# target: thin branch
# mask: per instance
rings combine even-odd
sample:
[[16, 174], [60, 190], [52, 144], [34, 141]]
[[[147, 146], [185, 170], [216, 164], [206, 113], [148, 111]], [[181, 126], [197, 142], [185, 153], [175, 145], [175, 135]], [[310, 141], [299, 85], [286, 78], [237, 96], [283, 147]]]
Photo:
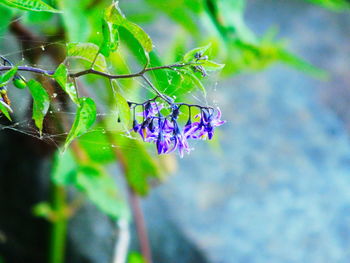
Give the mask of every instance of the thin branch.
[[[200, 64], [198, 63], [185, 63], [183, 64], [175, 64], [156, 67], [153, 67], [147, 68], [139, 72], [130, 74], [125, 74], [115, 75], [91, 69], [84, 70], [76, 73], [71, 73], [70, 72], [69, 77], [73, 78], [77, 78], [86, 75], [90, 74], [97, 75], [111, 79], [118, 79], [131, 78], [143, 76], [146, 72], [165, 69], [170, 69], [175, 70], [176, 68], [180, 68], [195, 64]], [[32, 72], [33, 73], [47, 75], [53, 75], [54, 71], [50, 70], [46, 70], [34, 67], [26, 66], [19, 66], [18, 71]], [[0, 72], [2, 71], [6, 71], [12, 69], [12, 66], [0, 66]]]
[[[38, 68], [27, 66], [18, 66], [18, 71], [32, 72], [33, 73], [45, 75], [53, 75], [55, 71], [45, 70]], [[13, 68], [13, 66], [0, 66], [0, 71], [7, 71]]]

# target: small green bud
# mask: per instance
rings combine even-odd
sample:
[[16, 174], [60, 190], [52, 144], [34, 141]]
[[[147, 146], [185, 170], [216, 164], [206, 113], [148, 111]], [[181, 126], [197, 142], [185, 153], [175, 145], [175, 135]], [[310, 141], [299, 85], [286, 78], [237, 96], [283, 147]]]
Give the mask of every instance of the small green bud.
[[18, 78], [14, 78], [13, 81], [14, 86], [20, 89], [25, 89], [27, 85], [24, 79], [23, 79], [19, 77]]

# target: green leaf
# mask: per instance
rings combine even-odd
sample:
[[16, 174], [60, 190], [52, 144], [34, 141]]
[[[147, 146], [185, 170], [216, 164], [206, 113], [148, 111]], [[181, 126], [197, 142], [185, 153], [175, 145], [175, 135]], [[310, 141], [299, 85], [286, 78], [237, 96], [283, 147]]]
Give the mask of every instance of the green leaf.
[[44, 2], [40, 0], [0, 0], [0, 3], [2, 3], [8, 6], [17, 8], [22, 10], [33, 11], [42, 11], [49, 12], [58, 13], [62, 12], [56, 9], [55, 9]]
[[334, 11], [342, 11], [347, 10], [350, 8], [350, 4], [348, 1], [344, 0], [306, 0], [309, 2], [316, 4]]
[[73, 58], [82, 59], [91, 63], [92, 64], [97, 54], [97, 57], [94, 64], [95, 68], [96, 66], [99, 70], [106, 71], [107, 69], [107, 64], [105, 58], [102, 54], [98, 54], [99, 52], [99, 48], [97, 45], [90, 43], [70, 43], [68, 44], [67, 45], [67, 53], [68, 59]]
[[201, 53], [199, 54], [203, 55], [207, 52], [211, 45], [211, 43], [209, 43], [209, 44], [203, 47], [201, 47], [195, 48], [189, 51], [184, 55], [183, 60], [185, 62], [189, 62], [195, 60], [195, 56], [197, 53]]
[[63, 153], [59, 151], [56, 151], [51, 176], [52, 181], [57, 185], [64, 186], [69, 185], [73, 183], [75, 179], [75, 173], [77, 168], [77, 164], [71, 151], [68, 150]]
[[64, 91], [68, 94], [71, 99], [75, 104], [79, 104], [79, 102], [77, 94], [76, 89], [73, 83], [67, 83], [68, 73], [67, 67], [63, 64], [60, 64], [58, 68], [56, 70], [53, 76], [53, 77]]
[[28, 84], [29, 90], [33, 98], [33, 112], [32, 117], [38, 129], [39, 129], [40, 135], [42, 134], [43, 122], [45, 116], [49, 108], [50, 103], [50, 99], [48, 94], [41, 84], [35, 80], [31, 80], [26, 84]]
[[88, 165], [90, 166], [79, 166], [76, 177], [75, 186], [80, 190], [86, 194], [87, 196], [100, 210], [114, 219], [124, 218], [128, 220], [130, 219], [130, 215], [128, 207], [125, 201], [118, 194], [116, 183], [101, 167]]
[[25, 20], [22, 22], [25, 24], [33, 24], [46, 23], [50, 22], [50, 20], [54, 17], [54, 13], [44, 12], [27, 12], [26, 15]]
[[13, 78], [17, 71], [17, 67], [14, 67], [12, 68], [2, 75], [0, 77], [0, 87], [2, 87], [6, 85], [7, 85], [8, 82]]
[[195, 39], [201, 36], [201, 30], [197, 30], [200, 26], [200, 21], [203, 22], [197, 17], [200, 17], [200, 12], [203, 11], [206, 5], [206, 1], [198, 0], [184, 0], [186, 1], [172, 0], [163, 1], [157, 0], [144, 0], [152, 6], [153, 13], [158, 10], [166, 14], [169, 18], [174, 20], [178, 24], [184, 27]]
[[100, 51], [104, 56], [108, 57], [111, 51], [112, 52], [113, 52], [117, 50], [119, 45], [119, 32], [118, 34], [117, 26], [113, 24], [108, 22], [104, 19], [102, 21], [102, 26], [103, 40], [100, 46]]
[[86, 133], [79, 138], [79, 144], [84, 150], [91, 160], [93, 160], [96, 162], [105, 164], [106, 163], [110, 163], [115, 161], [115, 155], [113, 151], [112, 146], [108, 139], [106, 132], [102, 129], [96, 128], [96, 130]]
[[201, 60], [203, 61], [199, 61], [199, 64], [204, 67], [206, 71], [216, 71], [220, 70], [225, 66], [224, 64], [220, 64], [213, 61], [207, 60]]
[[67, 136], [64, 148], [65, 148], [66, 150], [69, 145], [76, 137], [80, 136], [88, 131], [88, 130], [96, 120], [96, 106], [94, 102], [91, 98], [79, 98], [79, 104], [73, 125], [68, 135]]
[[329, 76], [326, 71], [323, 70], [318, 68], [304, 60], [282, 49], [278, 51], [278, 58], [284, 63], [293, 67], [298, 70], [311, 75], [315, 77], [321, 79], [326, 80], [330, 77]]
[[146, 263], [146, 262], [141, 254], [137, 252], [130, 252], [129, 256], [128, 257], [128, 263]]
[[75, 160], [71, 151], [66, 151], [63, 153], [56, 153], [53, 171], [51, 178], [56, 185], [65, 186], [73, 186], [86, 195], [88, 199], [92, 201], [102, 212], [116, 219], [121, 217], [129, 220], [130, 216], [128, 208], [125, 201], [118, 195], [117, 186], [113, 179], [108, 175], [102, 167], [90, 163], [89, 165], [79, 165]]
[[237, 37], [242, 40], [252, 43], [256, 43], [257, 39], [255, 35], [247, 26], [245, 22], [243, 17], [246, 3], [246, 0], [237, 0], [233, 1], [229, 0], [216, 0], [217, 4], [218, 12], [217, 17], [220, 17], [219, 25], [225, 25], [225, 30], [224, 28], [225, 33], [232, 36]]
[[120, 9], [118, 5], [118, 2], [114, 2], [110, 7], [106, 9], [105, 17], [107, 22], [114, 24], [114, 25], [123, 27], [131, 33], [138, 41], [141, 45], [143, 47], [144, 51], [148, 53], [152, 51], [153, 47], [152, 41], [148, 34], [140, 27], [134, 23], [133, 23], [126, 19], [126, 18]]
[[41, 202], [37, 204], [33, 207], [33, 212], [35, 216], [44, 218], [49, 219], [50, 217], [54, 212], [51, 206], [48, 202]]
[[12, 112], [12, 110], [9, 105], [4, 102], [5, 101], [0, 100], [0, 110], [5, 116], [8, 120], [12, 121], [12, 120], [10, 116], [9, 111]]
[[[114, 142], [118, 147], [121, 151], [126, 165], [126, 176], [128, 183], [132, 189], [141, 195], [146, 195], [148, 192], [150, 187], [149, 184], [149, 179], [153, 178], [158, 177], [160, 172], [157, 164], [154, 160], [145, 149], [145, 144], [139, 141], [125, 137], [126, 136], [116, 134], [114, 137]], [[137, 159], [137, 165], [135, 162]]]
[[206, 90], [202, 83], [192, 71], [188, 70], [185, 70], [181, 71], [190, 82], [191, 83], [190, 87], [191, 87], [195, 86], [196, 87], [203, 92], [204, 97], [205, 96], [207, 95]]
[[119, 93], [116, 93], [115, 96], [116, 103], [117, 109], [118, 118], [126, 130], [128, 130], [130, 129], [131, 119], [131, 114], [129, 105], [125, 98]]
[[[14, 11], [13, 9], [7, 6], [0, 4], [1, 23], [3, 25], [8, 25], [12, 22], [11, 21]], [[7, 26], [0, 26], [0, 35], [4, 35], [4, 33], [10, 28]], [[4, 39], [0, 39], [0, 42], [4, 41]]]
[[67, 38], [71, 42], [86, 42], [89, 36], [91, 29], [89, 22], [89, 14], [86, 10], [89, 1], [83, 0], [59, 0], [57, 2], [59, 7], [63, 12], [62, 16], [63, 20], [63, 26], [64, 26]]

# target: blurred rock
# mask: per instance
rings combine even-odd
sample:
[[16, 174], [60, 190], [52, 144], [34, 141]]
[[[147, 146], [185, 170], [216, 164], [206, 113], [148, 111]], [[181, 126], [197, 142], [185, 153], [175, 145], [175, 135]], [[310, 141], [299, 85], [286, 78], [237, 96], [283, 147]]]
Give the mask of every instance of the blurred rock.
[[[196, 150], [190, 155], [179, 161], [179, 171], [153, 193], [145, 202], [146, 208], [157, 207], [161, 198], [165, 205], [164, 211], [180, 231], [200, 249], [212, 263], [256, 263], [307, 262], [311, 263], [350, 262], [350, 229], [349, 225], [350, 197], [350, 147], [347, 129], [350, 115], [348, 110], [349, 84], [350, 16], [334, 13], [300, 1], [284, 1], [256, 0], [250, 1], [247, 18], [254, 29], [260, 32], [266, 31], [267, 25], [279, 24], [284, 37], [290, 40], [291, 50], [331, 73], [331, 82], [322, 82], [282, 66], [274, 66], [265, 72], [248, 76], [242, 75], [226, 82], [220, 82], [218, 91], [212, 91], [211, 97], [217, 100], [228, 123], [219, 130], [222, 149], [217, 151], [205, 143], [196, 143]], [[154, 217], [150, 217], [151, 234], [158, 234], [157, 228], [152, 227]]]

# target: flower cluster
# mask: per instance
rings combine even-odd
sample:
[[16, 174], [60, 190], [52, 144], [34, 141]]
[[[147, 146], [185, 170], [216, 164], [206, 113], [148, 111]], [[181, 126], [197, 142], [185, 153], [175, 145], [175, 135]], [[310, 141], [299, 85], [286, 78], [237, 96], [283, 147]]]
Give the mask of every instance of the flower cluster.
[[[188, 143], [188, 139], [212, 139], [214, 132], [214, 128], [225, 123], [226, 122], [221, 120], [221, 112], [219, 108], [215, 109], [210, 107], [180, 103], [167, 102], [166, 106], [162, 103], [157, 102], [157, 97], [141, 104], [129, 102], [130, 107], [133, 111], [133, 131], [138, 133], [144, 141], [154, 143], [156, 144], [158, 154], [164, 154], [172, 152], [178, 149], [180, 155], [182, 158], [185, 152], [189, 153], [191, 149]], [[178, 119], [181, 107], [187, 107], [188, 117], [188, 121], [182, 129], [179, 125]], [[192, 118], [191, 111], [195, 107], [199, 113]], [[141, 107], [143, 111], [136, 111]]]

